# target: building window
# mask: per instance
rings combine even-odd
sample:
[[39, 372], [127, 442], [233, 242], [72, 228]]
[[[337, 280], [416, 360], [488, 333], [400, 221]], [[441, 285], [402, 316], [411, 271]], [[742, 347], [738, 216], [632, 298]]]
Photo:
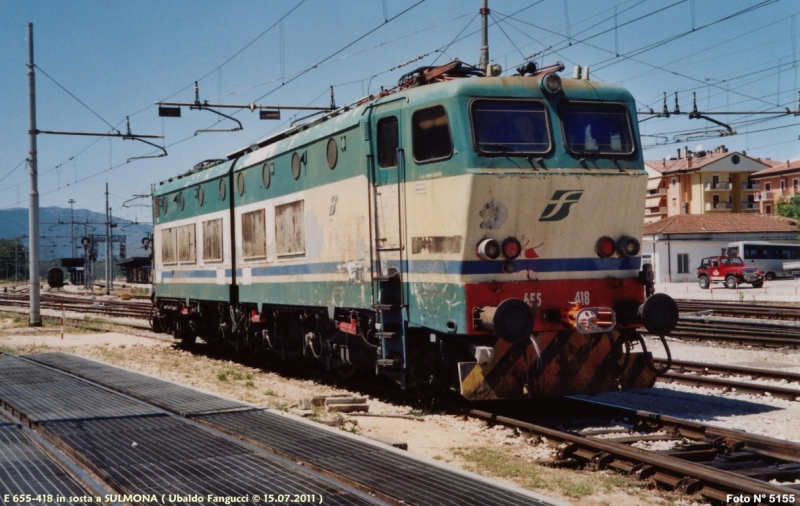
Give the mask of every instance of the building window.
[[771, 184], [770, 182], [766, 182], [764, 187], [765, 191], [770, 191], [771, 189]]
[[675, 207], [677, 206], [677, 198], [673, 197], [672, 200], [672, 206]]
[[784, 179], [780, 180], [780, 189], [783, 190], [786, 188], [786, 183]]
[[795, 177], [792, 181], [792, 185], [795, 192], [797, 192], [798, 188], [798, 179], [796, 178]]
[[689, 254], [678, 254], [677, 256], [678, 270], [678, 274], [689, 274]]
[[677, 183], [677, 178], [671, 178], [671, 185], [676, 185]]
[[772, 206], [770, 205], [766, 205], [765, 208], [765, 214], [772, 214]]

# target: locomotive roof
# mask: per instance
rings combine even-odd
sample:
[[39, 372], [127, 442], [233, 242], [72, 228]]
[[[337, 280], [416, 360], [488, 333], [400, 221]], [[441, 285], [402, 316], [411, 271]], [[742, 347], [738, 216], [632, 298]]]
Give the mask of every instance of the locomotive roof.
[[[410, 108], [436, 102], [448, 102], [459, 96], [476, 97], [547, 98], [541, 91], [540, 85], [545, 73], [533, 76], [520, 76], [457, 78], [409, 88], [393, 93], [385, 92], [376, 98], [372, 97], [338, 109], [312, 121], [292, 127], [227, 155], [228, 160], [207, 169], [194, 170], [160, 183], [155, 193], [167, 193], [209, 180], [221, 177], [229, 171], [232, 164], [236, 163], [234, 170], [260, 163], [278, 154], [294, 149], [310, 141], [331, 135], [357, 126], [370, 108], [386, 103], [405, 99]], [[582, 79], [563, 78], [562, 83], [563, 92], [554, 99], [559, 99], [565, 95], [574, 100], [598, 100], [610, 102], [633, 102], [633, 98], [627, 90], [617, 85]]]

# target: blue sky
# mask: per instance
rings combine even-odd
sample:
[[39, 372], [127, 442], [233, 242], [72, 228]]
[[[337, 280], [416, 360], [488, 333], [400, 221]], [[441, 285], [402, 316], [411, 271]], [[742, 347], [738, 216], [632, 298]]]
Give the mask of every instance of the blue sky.
[[[327, 105], [329, 86], [334, 86], [337, 105], [347, 104], [383, 87], [393, 87], [402, 74], [421, 65], [440, 64], [455, 58], [477, 65], [480, 47], [479, 0], [375, 0], [108, 1], [0, 0], [0, 93], [4, 96], [0, 125], [0, 209], [28, 206], [29, 177], [24, 161], [28, 153], [27, 22], [34, 23], [38, 129], [106, 133], [113, 127], [125, 133], [125, 118], [129, 115], [133, 134], [163, 135], [168, 157], [125, 160], [154, 153], [150, 145], [119, 139], [42, 135], [38, 136], [40, 205], [68, 207], [68, 199], [76, 199], [75, 207], [103, 212], [105, 183], [109, 182], [114, 216], [149, 222], [150, 208], [124, 204], [136, 194], [149, 194], [150, 185], [190, 169], [195, 163], [227, 154], [287, 127], [294, 114], [285, 110], [281, 121], [261, 121], [247, 110], [234, 115], [245, 125], [243, 132], [192, 134], [202, 128], [232, 128], [232, 122], [218, 123], [213, 113], [184, 110], [182, 118], [158, 118], [155, 100], [192, 102], [194, 80], [200, 80], [200, 100], [238, 104]], [[690, 111], [693, 91], [701, 111], [764, 111], [798, 107], [797, 35], [800, 4], [793, 0], [630, 0], [626, 1], [554, 0], [531, 1], [491, 0], [490, 57], [509, 72], [533, 54], [537, 63], [565, 62], [567, 77], [575, 64], [590, 66], [592, 79], [621, 84], [631, 90], [641, 109], [660, 109], [662, 93], [667, 91], [669, 110], [674, 108], [674, 92], [678, 90], [681, 110]], [[798, 117], [719, 116], [714, 118], [731, 124], [738, 135], [716, 138], [716, 126], [702, 119], [654, 118], [641, 124], [647, 160], [673, 156], [678, 147], [712, 149], [721, 144], [752, 156], [784, 160], [798, 158]], [[395, 67], [418, 57], [422, 58], [404, 67]]]

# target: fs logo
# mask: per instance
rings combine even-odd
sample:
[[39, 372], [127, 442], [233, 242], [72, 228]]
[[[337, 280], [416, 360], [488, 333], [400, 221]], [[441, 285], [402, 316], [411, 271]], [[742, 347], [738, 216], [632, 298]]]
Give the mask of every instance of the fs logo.
[[544, 210], [538, 221], [542, 222], [559, 221], [567, 217], [569, 213], [569, 209], [571, 205], [578, 202], [584, 190], [556, 190]]

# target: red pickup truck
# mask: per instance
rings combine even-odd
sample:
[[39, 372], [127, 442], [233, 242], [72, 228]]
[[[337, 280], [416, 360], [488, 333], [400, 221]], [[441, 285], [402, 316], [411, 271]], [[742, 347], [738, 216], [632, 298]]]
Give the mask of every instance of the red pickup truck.
[[764, 271], [756, 267], [750, 266], [746, 266], [741, 258], [737, 256], [719, 256], [715, 257], [702, 258], [700, 265], [697, 270], [699, 284], [701, 288], [708, 288], [710, 283], [723, 282], [727, 288], [733, 289], [740, 285], [745, 283], [750, 284], [755, 288], [759, 288], [763, 286], [764, 280]]

